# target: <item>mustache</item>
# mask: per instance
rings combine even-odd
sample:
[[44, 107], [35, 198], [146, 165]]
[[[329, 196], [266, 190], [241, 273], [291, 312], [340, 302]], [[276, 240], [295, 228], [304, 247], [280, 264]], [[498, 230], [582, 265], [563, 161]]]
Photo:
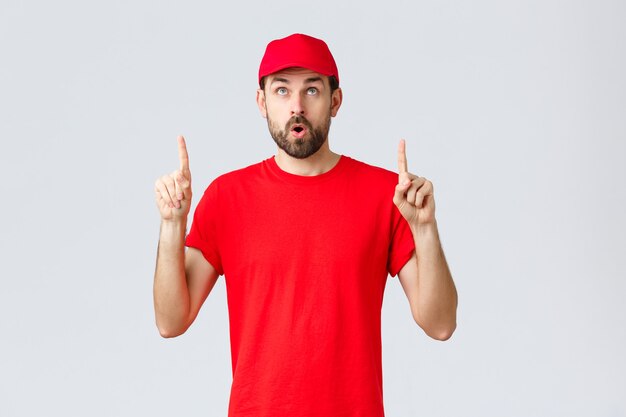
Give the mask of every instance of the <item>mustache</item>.
[[291, 127], [296, 124], [300, 124], [306, 126], [309, 131], [312, 131], [313, 129], [312, 125], [305, 116], [299, 115], [295, 115], [288, 121], [286, 125], [286, 129], [287, 131], [291, 130]]

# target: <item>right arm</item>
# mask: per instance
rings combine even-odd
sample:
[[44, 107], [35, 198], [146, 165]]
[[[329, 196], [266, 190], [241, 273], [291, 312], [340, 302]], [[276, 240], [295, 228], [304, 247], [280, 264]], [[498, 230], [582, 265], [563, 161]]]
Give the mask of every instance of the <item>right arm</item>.
[[156, 323], [162, 337], [175, 337], [185, 332], [195, 319], [200, 309], [216, 282], [219, 275], [214, 267], [207, 261], [199, 250], [190, 247], [185, 253], [185, 237], [188, 215], [191, 203], [191, 179], [185, 142], [181, 135], [178, 140], [181, 169], [157, 179], [155, 186], [156, 200], [161, 216], [161, 223], [153, 292]]

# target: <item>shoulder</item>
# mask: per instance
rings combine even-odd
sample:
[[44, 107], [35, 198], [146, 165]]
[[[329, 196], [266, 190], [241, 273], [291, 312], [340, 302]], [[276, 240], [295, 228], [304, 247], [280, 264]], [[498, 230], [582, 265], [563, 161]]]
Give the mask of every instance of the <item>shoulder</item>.
[[221, 182], [230, 182], [237, 181], [241, 179], [248, 179], [255, 176], [260, 174], [263, 165], [266, 161], [261, 161], [245, 167], [241, 168], [222, 174], [215, 179]]
[[248, 166], [221, 174], [211, 181], [205, 192], [213, 189], [217, 190], [218, 188], [227, 189], [259, 177], [261, 175], [265, 161], [261, 161]]
[[360, 179], [377, 183], [381, 183], [387, 185], [391, 184], [395, 185], [398, 180], [398, 173], [389, 170], [384, 168], [366, 163], [344, 155], [350, 167], [350, 172], [358, 176]]

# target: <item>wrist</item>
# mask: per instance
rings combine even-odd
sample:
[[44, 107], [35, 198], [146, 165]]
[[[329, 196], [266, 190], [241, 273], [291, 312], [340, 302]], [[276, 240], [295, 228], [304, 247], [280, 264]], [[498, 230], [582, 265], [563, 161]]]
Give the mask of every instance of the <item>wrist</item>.
[[431, 222], [423, 223], [414, 223], [410, 224], [410, 228], [415, 239], [423, 240], [426, 239], [439, 239], [437, 224], [436, 219]]
[[182, 218], [178, 219], [167, 220], [163, 219], [162, 218], [160, 227], [161, 233], [172, 234], [181, 234], [186, 235], [187, 222], [187, 218]]

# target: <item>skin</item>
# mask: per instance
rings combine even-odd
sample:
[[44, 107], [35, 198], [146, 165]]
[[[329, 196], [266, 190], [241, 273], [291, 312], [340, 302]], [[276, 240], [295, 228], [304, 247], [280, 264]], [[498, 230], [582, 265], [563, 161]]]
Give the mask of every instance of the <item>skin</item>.
[[[317, 73], [303, 68], [290, 68], [270, 75], [266, 79], [265, 90], [258, 89], [256, 100], [261, 115], [268, 120], [268, 125], [284, 126], [296, 115], [303, 115], [315, 128], [328, 122], [328, 117], [336, 117], [342, 102], [342, 90], [337, 88], [331, 95], [328, 78]], [[324, 143], [316, 153], [305, 159], [294, 158], [278, 147], [275, 159], [279, 167], [285, 171], [293, 174], [306, 176], [317, 175], [329, 171], [339, 160], [340, 156], [330, 150], [327, 138]], [[292, 135], [288, 135], [288, 140], [295, 142], [296, 138]], [[309, 94], [311, 88], [317, 90], [317, 94]]]
[[191, 179], [188, 154], [184, 138], [180, 135], [177, 140], [180, 165], [179, 169], [158, 179], [155, 184], [156, 203], [161, 215], [161, 224], [153, 291], [156, 323], [162, 337], [174, 337], [184, 333], [195, 319], [201, 306], [217, 281], [218, 275], [216, 270], [204, 257], [200, 251], [194, 248], [189, 248], [185, 251], [184, 241], [187, 228], [187, 220], [192, 198]]
[[456, 328], [456, 313], [458, 301], [456, 289], [440, 242], [435, 213], [435, 206], [433, 184], [425, 178], [417, 176], [408, 172], [405, 141], [401, 139], [398, 149], [398, 182], [393, 199], [394, 203], [408, 223], [412, 232], [416, 249], [411, 258], [399, 272], [398, 277], [409, 302], [414, 320], [432, 339], [445, 340], [450, 338]]
[[[162, 337], [173, 337], [184, 333], [193, 322], [200, 308], [217, 281], [218, 273], [197, 248], [185, 248], [184, 241], [192, 195], [189, 159], [184, 138], [178, 136], [179, 169], [158, 179], [155, 184], [156, 203], [161, 215], [161, 226], [154, 282], [154, 303], [157, 326]], [[435, 215], [435, 205], [432, 182], [408, 172], [405, 141], [401, 140], [398, 149], [398, 183], [392, 200], [411, 227], [416, 249], [411, 258], [397, 275], [408, 299], [414, 320], [430, 337], [439, 340], [449, 339], [456, 327], [457, 292], [441, 246]], [[305, 116], [313, 129], [320, 128], [326, 133], [326, 138], [317, 151], [307, 157], [294, 157], [279, 146], [274, 160], [283, 171], [298, 175], [319, 175], [332, 169], [341, 157], [330, 150], [326, 127], [337, 114], [342, 102], [342, 90], [338, 89], [331, 93], [327, 77], [304, 68], [291, 68], [269, 75], [264, 89], [257, 90], [256, 101], [262, 116], [267, 119], [270, 132], [283, 137], [286, 146], [297, 146], [298, 142], [310, 141], [312, 137], [309, 131], [300, 139], [290, 129], [290, 123], [296, 115]]]

